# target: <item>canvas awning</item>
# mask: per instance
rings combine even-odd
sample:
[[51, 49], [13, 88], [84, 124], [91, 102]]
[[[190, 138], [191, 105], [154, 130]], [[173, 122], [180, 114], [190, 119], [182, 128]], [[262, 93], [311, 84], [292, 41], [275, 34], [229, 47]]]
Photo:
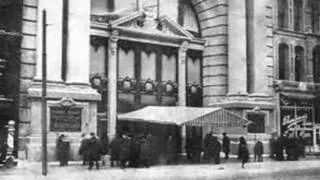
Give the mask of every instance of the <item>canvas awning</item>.
[[164, 107], [166, 106], [150, 106], [131, 112], [118, 115], [118, 120], [123, 121], [127, 121], [146, 122], [162, 124], [172, 124], [180, 126], [182, 125], [197, 126], [209, 126], [217, 128], [243, 127], [252, 122], [238, 115], [226, 110], [222, 108], [204, 108], [176, 106]]

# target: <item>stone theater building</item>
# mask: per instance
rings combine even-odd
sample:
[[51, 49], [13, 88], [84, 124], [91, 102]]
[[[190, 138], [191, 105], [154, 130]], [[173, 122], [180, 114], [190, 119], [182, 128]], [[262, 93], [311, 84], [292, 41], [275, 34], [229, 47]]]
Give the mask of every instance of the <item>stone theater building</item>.
[[[74, 159], [76, 155], [81, 133], [107, 131], [111, 139], [116, 133], [117, 115], [136, 110], [148, 105], [166, 106], [221, 107], [253, 122], [245, 129], [247, 139], [252, 140], [258, 138], [266, 142], [272, 134], [283, 134], [287, 129], [283, 126], [289, 121], [303, 119], [303, 123], [295, 126], [295, 132], [309, 134], [315, 145], [318, 141], [320, 117], [319, 111], [320, 73], [320, 2], [316, 0], [86, 0], [5, 0], [0, 2], [0, 65], [1, 71], [0, 124], [3, 128], [8, 120], [14, 120], [16, 124], [16, 150], [20, 157], [39, 161], [41, 149], [41, 131], [42, 19], [42, 10], [47, 9], [47, 88], [48, 136], [49, 156], [53, 158], [56, 135], [64, 132], [71, 142]], [[237, 137], [235, 133], [224, 129], [232, 136]]]

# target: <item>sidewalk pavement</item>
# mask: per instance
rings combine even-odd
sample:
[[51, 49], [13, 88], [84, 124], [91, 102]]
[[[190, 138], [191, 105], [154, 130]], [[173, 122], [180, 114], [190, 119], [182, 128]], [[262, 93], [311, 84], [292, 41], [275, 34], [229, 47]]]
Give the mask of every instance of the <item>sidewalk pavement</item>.
[[0, 180], [40, 180], [44, 179], [55, 180], [74, 180], [72, 179], [87, 180], [105, 179], [118, 180], [118, 179], [125, 180], [150, 180], [167, 179], [171, 180], [182, 179], [192, 180], [209, 179], [289, 179], [291, 180], [296, 179], [291, 177], [283, 178], [292, 174], [293, 176], [300, 175], [297, 179], [303, 179], [300, 177], [308, 177], [304, 179], [320, 179], [320, 160], [316, 157], [308, 157], [297, 161], [272, 161], [268, 159], [264, 162], [251, 162], [247, 164], [245, 169], [241, 169], [241, 163], [233, 158], [227, 162], [223, 159], [220, 165], [209, 164], [192, 164], [170, 165], [165, 165], [153, 166], [149, 168], [131, 168], [121, 169], [117, 167], [111, 168], [108, 166], [102, 166], [100, 170], [96, 170], [96, 169], [89, 171], [87, 166], [82, 166], [80, 162], [70, 162], [70, 165], [66, 167], [59, 167], [57, 163], [50, 163], [48, 166], [48, 176], [41, 176], [41, 163], [30, 162], [26, 161], [20, 161], [17, 167], [10, 169], [0, 168]]

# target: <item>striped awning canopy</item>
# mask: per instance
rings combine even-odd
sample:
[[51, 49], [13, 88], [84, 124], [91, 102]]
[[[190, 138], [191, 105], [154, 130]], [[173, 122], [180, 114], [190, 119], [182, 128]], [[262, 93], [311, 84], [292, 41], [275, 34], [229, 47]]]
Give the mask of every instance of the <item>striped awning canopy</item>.
[[209, 126], [212, 128], [224, 128], [239, 127], [243, 127], [252, 122], [236, 114], [226, 110], [222, 108], [211, 108], [203, 107], [199, 108], [195, 107], [189, 107], [177, 106], [173, 107], [159, 106], [150, 106], [131, 112], [118, 115], [118, 120], [123, 121], [127, 121], [146, 122], [162, 124], [172, 124], [180, 126], [182, 125], [195, 126]]

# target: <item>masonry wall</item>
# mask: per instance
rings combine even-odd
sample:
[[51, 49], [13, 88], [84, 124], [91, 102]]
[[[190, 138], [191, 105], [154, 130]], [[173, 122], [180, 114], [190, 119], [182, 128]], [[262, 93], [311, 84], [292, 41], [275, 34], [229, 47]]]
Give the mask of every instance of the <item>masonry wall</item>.
[[32, 81], [35, 75], [36, 67], [36, 48], [37, 26], [37, 0], [24, 0], [23, 3], [22, 31], [23, 36], [21, 46], [21, 57], [20, 86], [20, 90], [19, 94], [20, 98], [19, 107], [19, 150], [25, 149], [25, 144], [27, 141], [26, 137], [30, 134], [30, 119], [29, 117], [30, 105], [28, 101], [28, 90], [31, 86]]
[[228, 66], [227, 61], [228, 54], [227, 50], [228, 44], [228, 36], [227, 32], [228, 24], [227, 18], [228, 4], [228, 0], [192, 0], [193, 4], [199, 20], [203, 40], [206, 40], [205, 48], [203, 54], [203, 75], [202, 73], [203, 81], [203, 105], [207, 106], [213, 102], [218, 98], [224, 97], [227, 92], [227, 70]]

